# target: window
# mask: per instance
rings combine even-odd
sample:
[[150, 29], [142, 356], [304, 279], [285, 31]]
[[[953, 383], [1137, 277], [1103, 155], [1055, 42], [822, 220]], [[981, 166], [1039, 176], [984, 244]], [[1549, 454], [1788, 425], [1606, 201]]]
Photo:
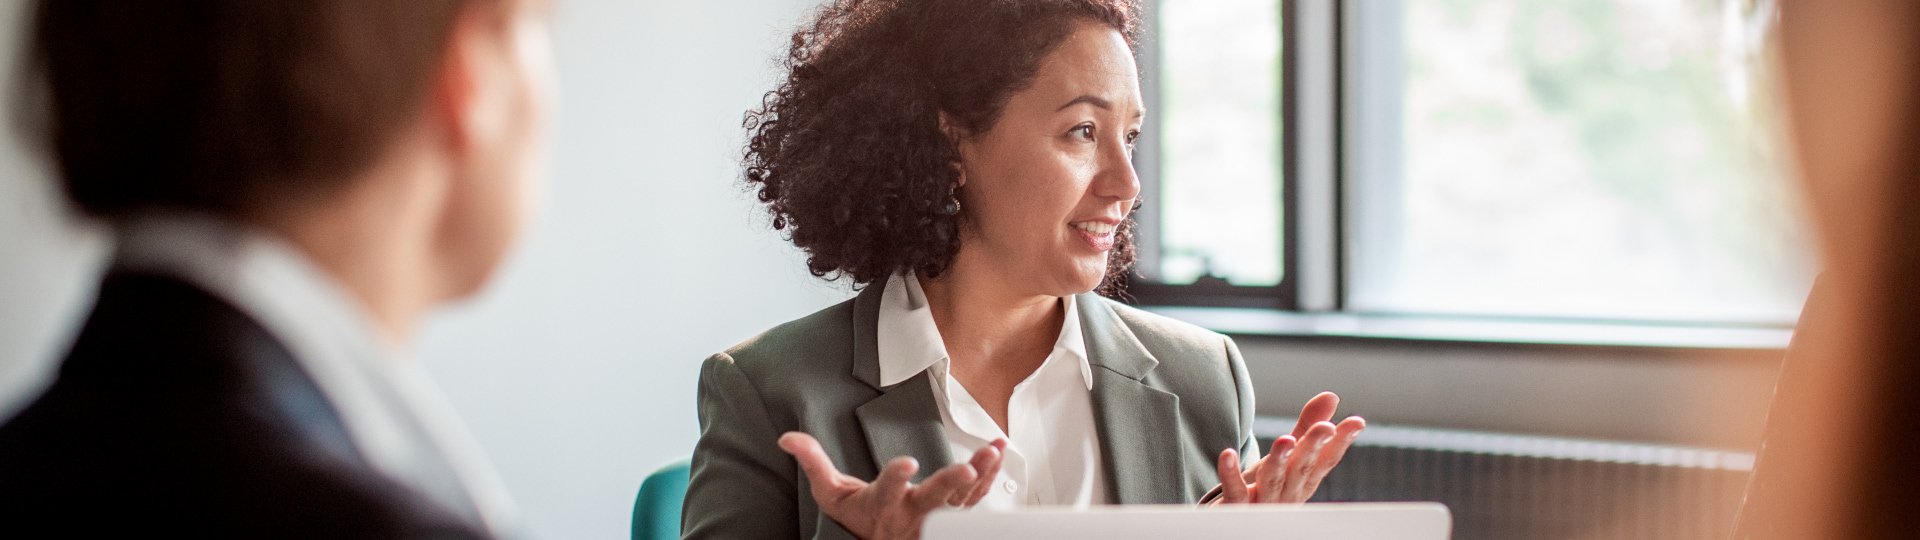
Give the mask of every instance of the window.
[[1151, 108], [1157, 110], [1139, 160], [1147, 195], [1136, 294], [1148, 304], [1239, 305], [1350, 314], [1780, 326], [1794, 320], [1811, 279], [1811, 257], [1787, 182], [1764, 54], [1775, 11], [1770, 0], [1160, 0], [1150, 12], [1155, 24], [1142, 57]]
[[1154, 264], [1144, 266], [1141, 273], [1161, 283], [1190, 284], [1205, 277], [1245, 286], [1277, 286], [1282, 278], [1281, 205], [1281, 77], [1279, 4], [1273, 0], [1165, 0], [1159, 3], [1157, 14], [1161, 74], [1158, 83], [1159, 139], [1159, 174], [1172, 189], [1159, 190], [1154, 201], [1165, 215], [1158, 232]]

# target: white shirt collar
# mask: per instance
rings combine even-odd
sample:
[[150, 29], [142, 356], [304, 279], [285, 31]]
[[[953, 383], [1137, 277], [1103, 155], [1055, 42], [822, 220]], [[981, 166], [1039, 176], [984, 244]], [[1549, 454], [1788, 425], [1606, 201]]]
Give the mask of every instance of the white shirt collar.
[[[939, 362], [949, 358], [921, 285], [914, 273], [892, 275], [887, 281], [880, 302], [876, 336], [881, 386], [892, 386], [911, 378]], [[1083, 381], [1090, 390], [1092, 386], [1091, 372], [1075, 296], [1063, 296], [1065, 314], [1053, 352], [1070, 354], [1077, 363]]]
[[510, 506], [503, 486], [423, 369], [405, 357], [407, 352], [383, 340], [365, 309], [342, 286], [293, 247], [274, 236], [223, 221], [197, 216], [170, 214], [139, 217], [120, 226], [115, 266], [124, 269], [161, 273], [184, 279], [237, 307], [285, 345], [338, 411], [352, 441], [375, 468], [452, 509], [481, 520], [497, 533], [506, 532]]

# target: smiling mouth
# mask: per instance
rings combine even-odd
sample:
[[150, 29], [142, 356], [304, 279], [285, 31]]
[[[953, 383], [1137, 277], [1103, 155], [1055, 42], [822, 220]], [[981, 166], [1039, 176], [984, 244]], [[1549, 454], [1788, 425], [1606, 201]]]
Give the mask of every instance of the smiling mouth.
[[1117, 225], [1094, 221], [1081, 222], [1073, 223], [1070, 225], [1079, 230], [1096, 236], [1105, 235], [1110, 235], [1117, 229]]
[[1112, 250], [1116, 242], [1116, 236], [1117, 224], [1100, 221], [1083, 221], [1069, 224], [1076, 232], [1081, 241], [1098, 253]]

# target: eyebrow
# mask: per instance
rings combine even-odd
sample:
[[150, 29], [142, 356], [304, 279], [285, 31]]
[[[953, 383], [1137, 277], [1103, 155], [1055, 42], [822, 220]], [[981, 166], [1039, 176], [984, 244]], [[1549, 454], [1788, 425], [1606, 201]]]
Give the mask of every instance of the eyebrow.
[[[1057, 109], [1056, 112], [1061, 111], [1079, 104], [1089, 104], [1101, 109], [1111, 111], [1113, 108], [1112, 102], [1104, 98], [1092, 95], [1081, 95], [1069, 101]], [[1145, 111], [1136, 111], [1136, 117], [1144, 117]]]

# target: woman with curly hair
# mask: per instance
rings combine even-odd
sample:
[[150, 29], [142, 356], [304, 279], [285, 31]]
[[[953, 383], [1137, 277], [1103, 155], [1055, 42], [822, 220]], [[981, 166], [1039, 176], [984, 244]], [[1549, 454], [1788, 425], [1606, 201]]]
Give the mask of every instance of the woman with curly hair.
[[1141, 192], [1130, 158], [1145, 115], [1133, 56], [1140, 12], [1130, 0], [836, 0], [793, 36], [785, 81], [747, 116], [746, 180], [818, 276], [849, 280], [863, 288], [856, 298], [777, 327], [705, 361], [699, 385], [700, 440], [694, 454], [682, 530], [688, 538], [915, 538], [926, 513], [941, 507], [1204, 502], [1304, 502], [1364, 425], [1359, 418], [1330, 423], [1338, 398], [1326, 393], [1309, 402], [1293, 435], [1281, 437], [1262, 460], [1252, 434], [1254, 396], [1234, 342], [1222, 335], [1124, 306], [1089, 291], [1112, 291], [1133, 261], [1130, 214]]

